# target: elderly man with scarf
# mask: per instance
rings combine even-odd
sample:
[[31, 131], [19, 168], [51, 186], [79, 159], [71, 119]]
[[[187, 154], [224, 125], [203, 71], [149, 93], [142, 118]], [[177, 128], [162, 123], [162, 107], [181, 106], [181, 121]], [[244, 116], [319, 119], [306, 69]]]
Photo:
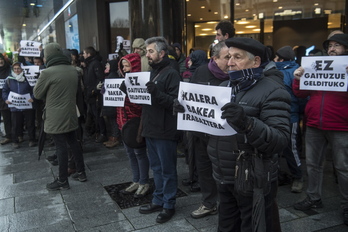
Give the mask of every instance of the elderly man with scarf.
[[56, 146], [56, 154], [58, 158], [59, 168], [59, 177], [53, 182], [46, 185], [47, 190], [65, 190], [70, 188], [68, 180], [68, 156], [67, 143], [72, 150], [74, 157], [77, 171], [71, 178], [82, 182], [87, 180], [82, 150], [76, 136], [76, 131], [78, 128], [78, 120], [76, 106], [76, 94], [78, 87], [78, 74], [75, 68], [70, 63], [68, 59], [64, 54], [59, 44], [55, 43], [51, 43], [45, 46], [44, 58], [47, 68], [41, 72], [40, 76], [34, 89], [34, 96], [38, 99], [45, 100], [45, 108], [43, 113], [44, 127], [45, 133], [51, 134]]
[[[222, 83], [232, 88], [231, 102], [222, 107], [222, 116], [237, 133], [231, 136], [209, 136], [208, 153], [213, 165], [213, 176], [216, 181], [220, 199], [219, 210], [218, 231], [276, 231], [280, 228], [276, 205], [278, 153], [282, 151], [287, 146], [290, 135], [290, 96], [283, 83], [283, 75], [275, 66], [273, 62], [268, 62], [267, 49], [262, 43], [250, 38], [231, 38], [225, 41], [229, 49], [229, 81]], [[266, 216], [261, 230], [257, 230], [261, 225], [255, 224], [255, 198], [251, 196], [245, 196], [235, 188], [236, 160], [241, 153], [262, 157], [265, 168], [265, 172], [270, 174], [262, 187], [266, 190], [262, 196], [264, 206], [257, 216]], [[268, 190], [265, 185], [269, 186]]]

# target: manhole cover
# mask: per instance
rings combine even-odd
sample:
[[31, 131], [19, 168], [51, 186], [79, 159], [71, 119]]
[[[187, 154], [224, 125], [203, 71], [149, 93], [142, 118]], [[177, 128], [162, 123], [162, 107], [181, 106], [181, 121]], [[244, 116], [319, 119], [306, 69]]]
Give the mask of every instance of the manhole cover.
[[[118, 204], [121, 209], [124, 209], [142, 205], [146, 204], [151, 203], [152, 197], [152, 193], [154, 189], [154, 182], [152, 177], [149, 181], [150, 187], [149, 193], [145, 197], [141, 198], [138, 199], [133, 197], [133, 194], [129, 195], [125, 195], [121, 193], [120, 194], [120, 190], [127, 188], [131, 183], [131, 182], [124, 183], [105, 186], [104, 187], [105, 189], [114, 201]], [[178, 187], [176, 196], [177, 198], [187, 196], [187, 194], [180, 189]]]

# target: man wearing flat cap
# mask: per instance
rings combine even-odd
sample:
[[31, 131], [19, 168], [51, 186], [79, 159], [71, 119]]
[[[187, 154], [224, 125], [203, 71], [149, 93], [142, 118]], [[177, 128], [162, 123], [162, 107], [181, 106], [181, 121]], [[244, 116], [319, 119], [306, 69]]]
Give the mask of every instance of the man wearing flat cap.
[[277, 68], [283, 73], [284, 77], [284, 83], [288, 92], [291, 96], [291, 138], [287, 147], [283, 152], [283, 156], [285, 157], [289, 170], [293, 178], [293, 182], [291, 188], [291, 192], [298, 193], [302, 192], [303, 186], [303, 181], [301, 163], [299, 156], [299, 150], [297, 145], [298, 141], [299, 133], [300, 112], [303, 104], [305, 104], [306, 100], [297, 98], [294, 94], [292, 90], [292, 85], [294, 77], [293, 74], [295, 70], [299, 67], [295, 60], [295, 53], [291, 46], [286, 46], [279, 48], [276, 52], [274, 60]]
[[[348, 225], [348, 92], [324, 91], [319, 91], [299, 90], [300, 79], [305, 70], [301, 67], [295, 71], [294, 76], [293, 90], [296, 96], [301, 97], [310, 97], [305, 109], [305, 115], [307, 120], [306, 125], [305, 143], [306, 151], [306, 161], [308, 177], [307, 196], [305, 199], [295, 204], [294, 208], [298, 210], [305, 211], [314, 208], [322, 208], [323, 206], [321, 199], [323, 172], [323, 163], [325, 159], [325, 153], [327, 145], [331, 145], [332, 151], [333, 164], [336, 171], [339, 189], [342, 196], [341, 207], [343, 210], [344, 223]], [[335, 34], [323, 43], [323, 46], [329, 56], [335, 56], [348, 55], [348, 34]], [[341, 58], [347, 60], [346, 56]]]
[[[275, 66], [274, 62], [269, 62], [266, 47], [253, 38], [229, 38], [225, 42], [229, 50], [229, 80], [222, 83], [232, 88], [231, 102], [222, 107], [222, 116], [237, 133], [231, 136], [210, 136], [207, 150], [213, 165], [213, 175], [217, 183], [220, 200], [219, 208], [218, 231], [254, 231], [258, 228], [262, 231], [279, 231], [280, 225], [276, 206], [278, 153], [282, 151], [288, 144], [290, 136], [290, 96], [283, 83], [283, 75]], [[262, 188], [258, 201], [253, 193], [245, 194], [237, 188], [235, 173], [238, 172], [237, 160], [243, 159], [247, 162], [257, 160], [253, 157], [257, 157], [264, 167], [265, 178], [251, 189]], [[246, 177], [248, 177], [248, 169], [245, 169]], [[256, 178], [254, 174], [248, 178]], [[258, 208], [258, 204], [264, 207]]]

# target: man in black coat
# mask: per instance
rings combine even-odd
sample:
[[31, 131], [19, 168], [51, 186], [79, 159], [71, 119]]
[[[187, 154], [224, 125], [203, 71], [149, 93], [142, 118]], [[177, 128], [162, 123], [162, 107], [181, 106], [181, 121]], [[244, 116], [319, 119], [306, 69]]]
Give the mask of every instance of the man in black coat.
[[5, 80], [11, 73], [11, 66], [1, 53], [0, 54], [0, 110], [1, 112], [0, 119], [2, 114], [4, 123], [4, 127], [6, 135], [5, 139], [1, 140], [0, 142], [1, 146], [12, 142], [12, 137], [11, 130], [12, 126], [11, 121], [11, 113], [7, 105], [3, 99], [2, 98], [2, 93], [3, 85], [5, 84]]

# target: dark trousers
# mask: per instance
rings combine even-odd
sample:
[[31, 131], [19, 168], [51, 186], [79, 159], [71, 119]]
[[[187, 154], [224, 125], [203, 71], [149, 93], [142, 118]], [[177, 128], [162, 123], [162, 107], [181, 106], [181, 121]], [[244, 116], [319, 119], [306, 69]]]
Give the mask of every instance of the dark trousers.
[[101, 115], [101, 111], [95, 102], [88, 104], [88, 113], [89, 113], [93, 116], [93, 120], [95, 123], [96, 133], [102, 134], [106, 136], [106, 127], [104, 119]]
[[[252, 232], [252, 217], [253, 197], [248, 197], [240, 195], [234, 191], [234, 184], [218, 184], [218, 188], [220, 200], [219, 208], [218, 231], [221, 232]], [[272, 232], [279, 231], [279, 218], [277, 212], [279, 210], [274, 208], [277, 207], [275, 200], [277, 193], [277, 187], [278, 183], [276, 181], [271, 184], [271, 190], [269, 194], [265, 196], [265, 212], [259, 212], [265, 214], [266, 220], [266, 232]], [[278, 223], [274, 222], [274, 220], [278, 220]]]
[[35, 132], [35, 110], [33, 109], [29, 109], [27, 110], [19, 111], [15, 111], [11, 112], [12, 130], [12, 138], [13, 142], [18, 143], [18, 138], [19, 136], [23, 136], [23, 132], [24, 120], [26, 123], [26, 127], [28, 134], [29, 139], [30, 141], [34, 141], [36, 137]]
[[12, 125], [11, 116], [11, 112], [8, 108], [7, 110], [1, 110], [1, 112], [3, 119], [4, 127], [6, 135], [7, 140], [8, 139], [12, 139]]
[[202, 204], [209, 208], [213, 208], [217, 203], [218, 193], [216, 183], [213, 177], [212, 163], [208, 155], [207, 150], [208, 137], [204, 138], [199, 137], [194, 135], [193, 138], [196, 165], [198, 176], [200, 186], [202, 195]]
[[291, 123], [291, 135], [289, 143], [287, 147], [283, 152], [283, 154], [286, 160], [289, 169], [294, 179], [301, 179], [302, 177], [301, 163], [300, 158], [299, 151], [297, 146], [298, 140], [298, 133], [299, 129], [297, 121], [296, 123]]
[[68, 179], [68, 149], [67, 145], [69, 145], [72, 153], [74, 154], [74, 159], [76, 166], [77, 173], [78, 172], [84, 172], [85, 170], [84, 160], [82, 152], [82, 149], [79, 142], [77, 141], [76, 132], [77, 131], [73, 131], [71, 132], [60, 134], [51, 134], [56, 146], [56, 154], [58, 158], [59, 168], [59, 179], [60, 181], [64, 181]]

